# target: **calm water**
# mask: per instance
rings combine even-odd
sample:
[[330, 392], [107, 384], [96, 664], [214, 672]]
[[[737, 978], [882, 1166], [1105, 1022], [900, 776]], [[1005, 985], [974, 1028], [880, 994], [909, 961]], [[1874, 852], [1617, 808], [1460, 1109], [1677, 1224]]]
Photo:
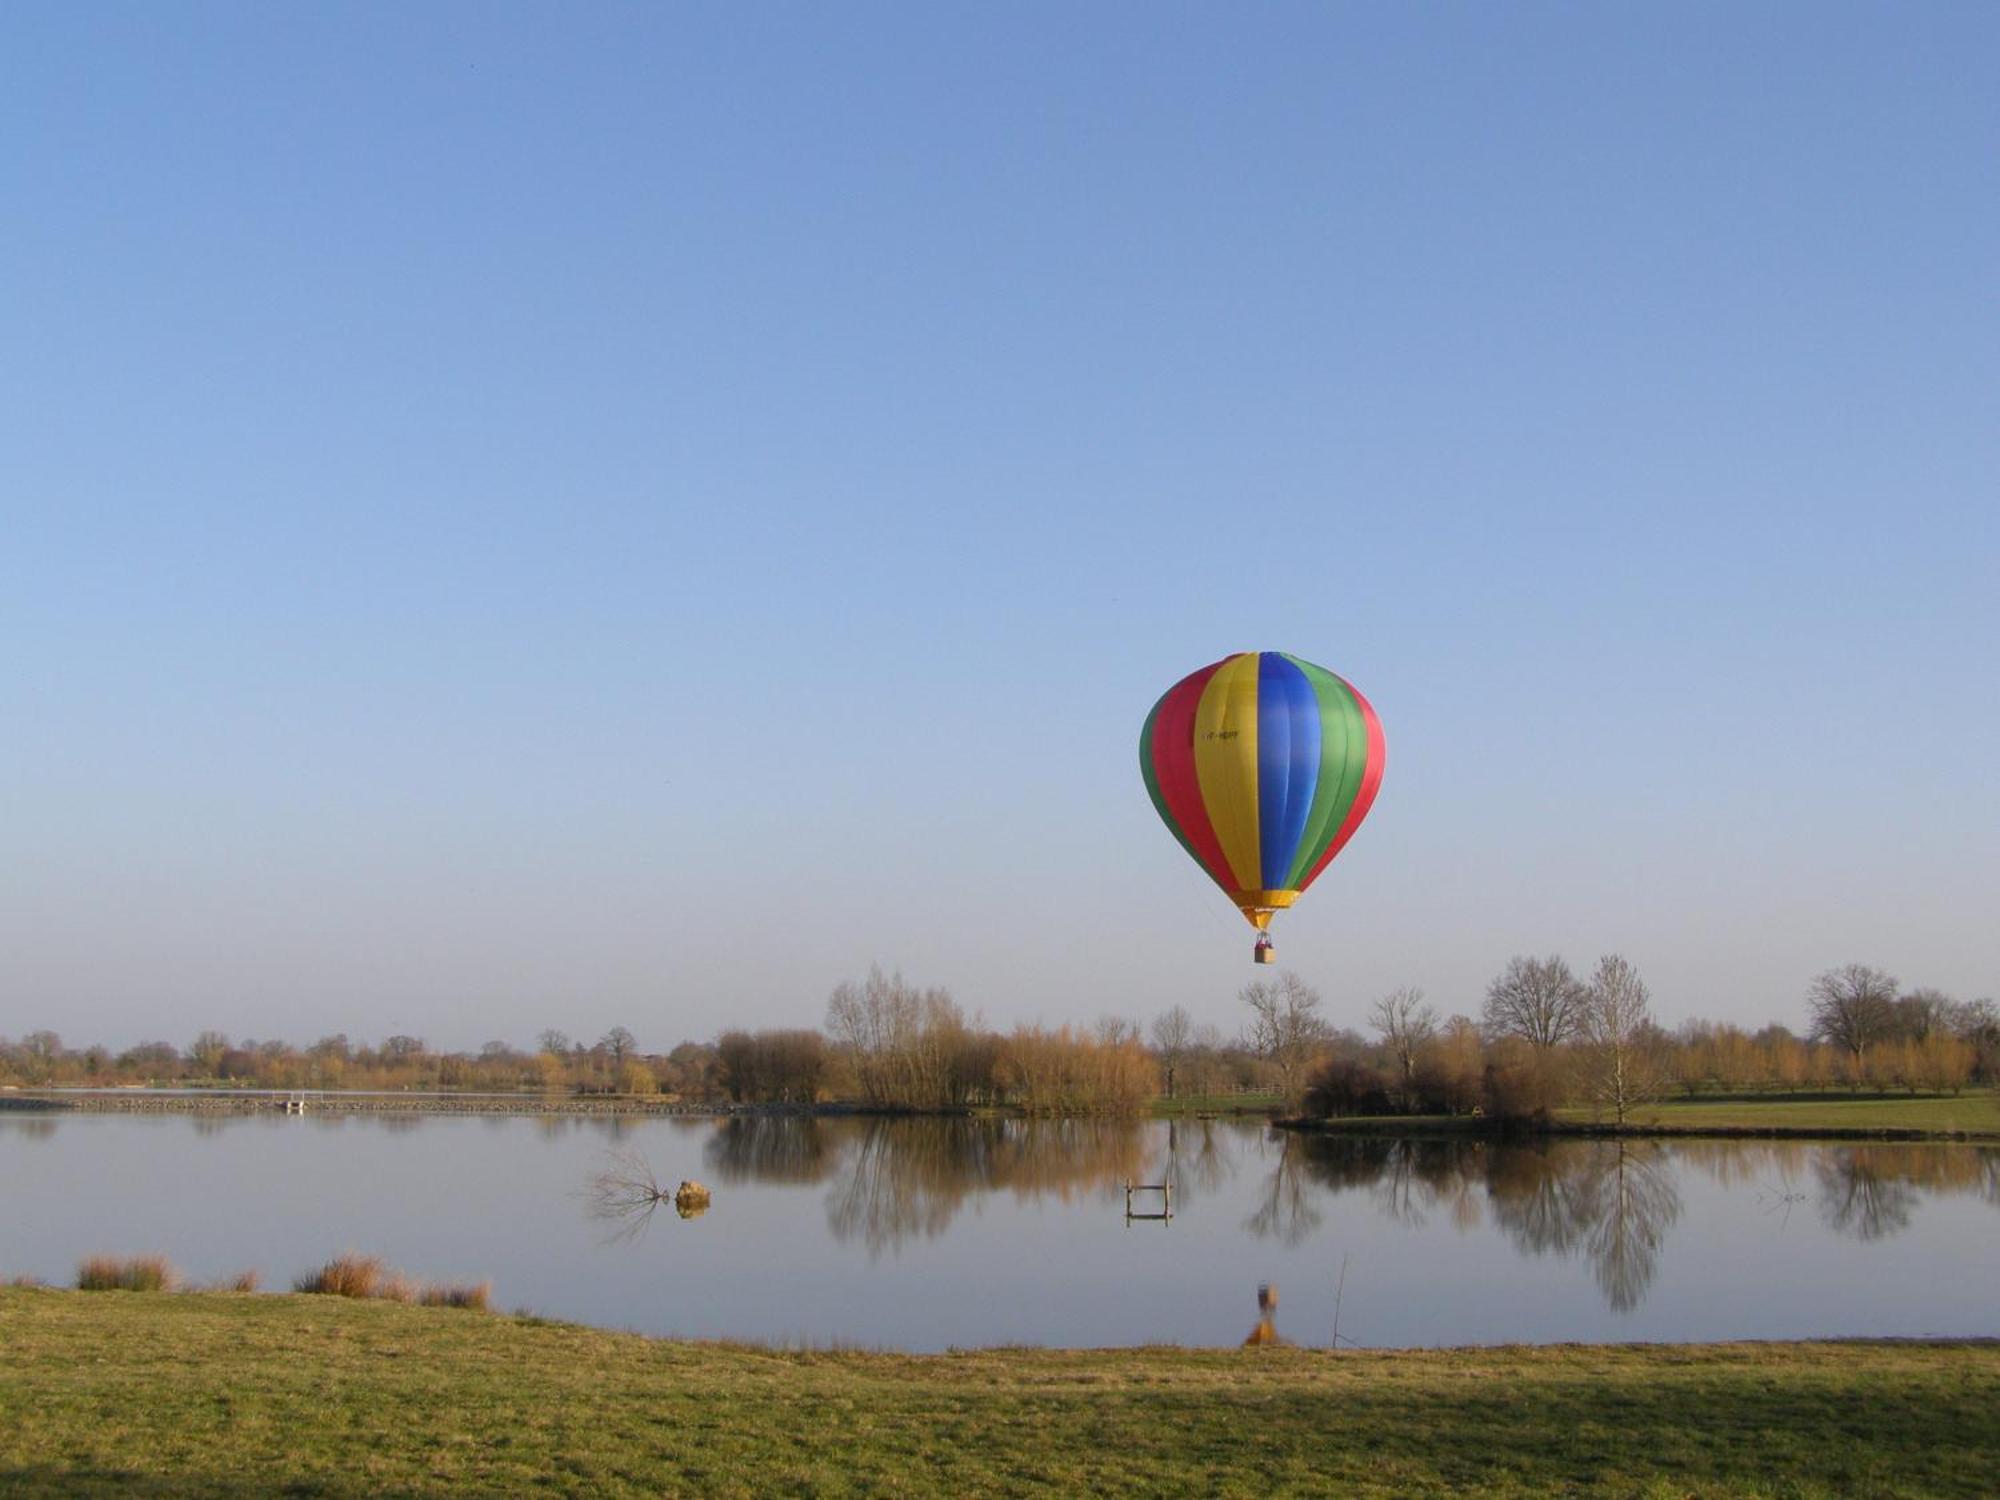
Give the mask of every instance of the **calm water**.
[[[1286, 1137], [1251, 1123], [1065, 1123], [771, 1119], [695, 1120], [36, 1116], [0, 1116], [0, 1273], [66, 1281], [84, 1253], [161, 1251], [196, 1278], [256, 1267], [273, 1286], [345, 1248], [374, 1253], [423, 1278], [492, 1278], [500, 1307], [661, 1334], [928, 1349], [995, 1344], [1236, 1343], [1250, 1330], [1260, 1280], [1279, 1285], [1279, 1331], [1302, 1344], [1329, 1342], [1338, 1295], [1341, 1338], [1378, 1346], [1513, 1341], [2000, 1334], [2000, 1151], [1970, 1146], [1568, 1142], [1527, 1148], [1457, 1141], [1348, 1141]], [[665, 1184], [698, 1177], [715, 1192], [707, 1215], [600, 1216], [587, 1189], [616, 1151], [644, 1159]], [[1125, 1222], [1123, 1181], [1174, 1181], [1172, 1222]]]

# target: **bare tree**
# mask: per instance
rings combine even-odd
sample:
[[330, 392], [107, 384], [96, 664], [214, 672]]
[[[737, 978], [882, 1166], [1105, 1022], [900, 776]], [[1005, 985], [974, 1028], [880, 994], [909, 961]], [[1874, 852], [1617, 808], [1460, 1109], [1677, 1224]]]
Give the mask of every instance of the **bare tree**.
[[59, 1034], [51, 1030], [38, 1030], [24, 1036], [20, 1045], [21, 1052], [32, 1066], [40, 1081], [53, 1081], [56, 1062], [64, 1054], [64, 1047]]
[[1184, 1006], [1176, 1005], [1155, 1018], [1149, 1030], [1162, 1068], [1167, 1097], [1175, 1097], [1177, 1074], [1193, 1043], [1194, 1028], [1191, 1016]]
[[1377, 1030], [1397, 1061], [1401, 1075], [1405, 1108], [1409, 1107], [1414, 1094], [1415, 1061], [1417, 1050], [1435, 1034], [1438, 1020], [1435, 1008], [1425, 1003], [1422, 989], [1402, 987], [1377, 1001], [1370, 1013], [1370, 1023]]
[[1138, 1023], [1107, 1013], [1099, 1016], [1092, 1029], [1093, 1033], [1099, 1042], [1107, 1046], [1138, 1044], [1141, 1040], [1141, 1031]]
[[1809, 986], [1807, 996], [1815, 1036], [1846, 1050], [1858, 1066], [1864, 1059], [1866, 1048], [1890, 1034], [1898, 985], [1894, 977], [1866, 965], [1850, 964], [1817, 975]]
[[1895, 1035], [1921, 1043], [1933, 1036], [1952, 1032], [1959, 1007], [1951, 996], [1933, 987], [1919, 987], [1893, 1001], [1891, 1030]]
[[231, 1049], [230, 1037], [220, 1031], [206, 1030], [198, 1035], [188, 1049], [188, 1058], [199, 1067], [203, 1076], [214, 1077], [218, 1073], [223, 1056]]
[[636, 1037], [624, 1026], [614, 1026], [600, 1040], [599, 1045], [608, 1052], [615, 1067], [622, 1064], [636, 1049]]
[[1287, 1102], [1295, 1098], [1305, 1070], [1327, 1036], [1327, 1023], [1319, 1013], [1322, 1001], [1318, 992], [1287, 970], [1274, 981], [1255, 981], [1240, 990], [1240, 998], [1252, 1011], [1247, 1037], [1248, 1047], [1269, 1062], [1278, 1072], [1281, 1090]]
[[1486, 1027], [1494, 1037], [1517, 1036], [1545, 1053], [1574, 1037], [1585, 990], [1559, 955], [1538, 959], [1516, 955], [1489, 987], [1483, 1013]]
[[1213, 1024], [1197, 1025], [1184, 1061], [1184, 1067], [1192, 1093], [1198, 1094], [1216, 1093], [1225, 1085], [1228, 1065], [1225, 1054], [1229, 1044], [1219, 1027]]
[[2000, 1077], [2000, 1008], [1991, 998], [1981, 998], [1955, 1006], [1953, 1029], [1958, 1038], [1972, 1048], [1975, 1071], [1980, 1078], [1989, 1083]]
[[829, 997], [826, 1026], [836, 1048], [845, 1054], [868, 1103], [883, 1107], [933, 1109], [966, 1103], [976, 1082], [966, 1066], [973, 1038], [972, 1028], [948, 991], [934, 986], [919, 991], [899, 974], [887, 975], [875, 965], [864, 982], [842, 982]]
[[539, 1033], [538, 1044], [541, 1051], [558, 1058], [566, 1056], [571, 1051], [572, 1043], [567, 1033], [555, 1028], [546, 1028]]
[[1657, 1043], [1658, 1033], [1649, 1016], [1649, 991], [1634, 966], [1620, 955], [1603, 955], [1583, 996], [1578, 1017], [1578, 1038], [1583, 1044], [1583, 1082], [1592, 1100], [1611, 1107], [1621, 1126], [1633, 1106], [1659, 1097], [1668, 1078]]

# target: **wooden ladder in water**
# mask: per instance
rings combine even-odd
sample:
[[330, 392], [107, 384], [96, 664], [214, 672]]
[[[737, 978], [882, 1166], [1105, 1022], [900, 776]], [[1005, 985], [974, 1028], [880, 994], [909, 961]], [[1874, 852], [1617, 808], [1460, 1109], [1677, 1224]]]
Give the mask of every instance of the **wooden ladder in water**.
[[[1154, 1184], [1136, 1184], [1128, 1178], [1125, 1182], [1125, 1219], [1128, 1225], [1135, 1220], [1169, 1222], [1172, 1217], [1172, 1196], [1170, 1180]], [[1159, 1193], [1161, 1207], [1159, 1212], [1137, 1212], [1134, 1208], [1134, 1193]]]

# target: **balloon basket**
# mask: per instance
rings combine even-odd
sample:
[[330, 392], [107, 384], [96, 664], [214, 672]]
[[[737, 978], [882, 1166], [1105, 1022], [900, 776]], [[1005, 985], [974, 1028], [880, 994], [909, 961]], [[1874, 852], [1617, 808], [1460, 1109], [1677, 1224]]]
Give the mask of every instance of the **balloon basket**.
[[1266, 965], [1275, 963], [1275, 950], [1272, 945], [1259, 943], [1253, 950], [1253, 959], [1255, 963]]

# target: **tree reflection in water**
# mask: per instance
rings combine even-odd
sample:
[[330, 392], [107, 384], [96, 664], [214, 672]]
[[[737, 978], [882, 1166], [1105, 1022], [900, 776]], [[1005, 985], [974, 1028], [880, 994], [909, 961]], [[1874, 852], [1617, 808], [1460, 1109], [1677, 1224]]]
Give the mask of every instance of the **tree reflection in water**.
[[1226, 1127], [1210, 1122], [735, 1116], [714, 1128], [705, 1148], [708, 1169], [718, 1180], [826, 1184], [826, 1219], [835, 1239], [864, 1243], [872, 1254], [945, 1231], [972, 1197], [1005, 1190], [1021, 1197], [1114, 1196], [1124, 1181], [1171, 1181], [1178, 1213], [1223, 1190], [1240, 1169], [1260, 1174], [1246, 1231], [1291, 1246], [1305, 1242], [1324, 1222], [1320, 1194], [1364, 1192], [1375, 1211], [1395, 1224], [1419, 1230], [1441, 1215], [1461, 1233], [1489, 1222], [1523, 1254], [1579, 1258], [1588, 1263], [1608, 1306], [1623, 1313], [1639, 1306], [1657, 1275], [1667, 1235], [1684, 1210], [1675, 1174], [1695, 1170], [1740, 1194], [1814, 1180], [1821, 1219], [1831, 1231], [1871, 1241], [1903, 1231], [1926, 1192], [1974, 1194], [2000, 1208], [2000, 1151], [1928, 1144], [1847, 1146], [1804, 1142], [1652, 1142], [1629, 1139], [1503, 1143], [1473, 1138], [1312, 1135]]
[[836, 1167], [859, 1122], [849, 1119], [771, 1115], [732, 1116], [717, 1125], [703, 1151], [708, 1171], [720, 1182], [769, 1182], [807, 1184], [823, 1181]]
[[1218, 1129], [1214, 1120], [1181, 1121], [1171, 1120], [1166, 1123], [1167, 1147], [1164, 1180], [1171, 1181], [1174, 1201], [1183, 1210], [1200, 1196], [1220, 1189], [1234, 1173], [1234, 1155], [1229, 1146], [1229, 1133]]
[[1621, 1140], [1611, 1143], [1610, 1160], [1603, 1163], [1604, 1152], [1595, 1153], [1605, 1168], [1600, 1193], [1603, 1212], [1591, 1231], [1587, 1247], [1594, 1275], [1610, 1307], [1619, 1312], [1635, 1310], [1654, 1278], [1666, 1229], [1679, 1217], [1682, 1201], [1656, 1146]]
[[1301, 1243], [1322, 1220], [1318, 1211], [1313, 1207], [1307, 1190], [1314, 1140], [1287, 1130], [1277, 1134], [1277, 1160], [1256, 1208], [1244, 1222], [1245, 1229], [1261, 1238], [1276, 1238], [1289, 1247]]
[[1477, 1226], [1482, 1215], [1477, 1191], [1487, 1148], [1481, 1142], [1450, 1138], [1309, 1136], [1301, 1138], [1305, 1169], [1313, 1181], [1338, 1191], [1367, 1190], [1382, 1215], [1406, 1227], [1417, 1228], [1427, 1223], [1432, 1210], [1446, 1208], [1455, 1227], [1462, 1230]]
[[1923, 1169], [1937, 1161], [1941, 1154], [1932, 1152], [1930, 1162], [1904, 1148], [1863, 1147], [1822, 1153], [1813, 1165], [1820, 1191], [1820, 1207], [1823, 1221], [1836, 1232], [1849, 1233], [1866, 1242], [1886, 1238], [1907, 1229], [1918, 1200], [1915, 1183]]
[[945, 1231], [970, 1197], [1003, 1190], [1028, 1199], [1052, 1194], [1065, 1202], [1082, 1193], [1108, 1195], [1130, 1178], [1145, 1177], [1147, 1132], [1138, 1121], [929, 1118], [835, 1119], [744, 1117], [727, 1121], [708, 1146], [708, 1160], [718, 1178], [831, 1183], [826, 1200], [827, 1222], [836, 1240], [864, 1242], [872, 1255]]
[[[1451, 1138], [1303, 1137], [1296, 1153], [1303, 1175], [1336, 1191], [1366, 1190], [1382, 1215], [1409, 1228], [1422, 1227], [1436, 1208], [1446, 1207], [1453, 1225], [1462, 1231], [1479, 1224], [1483, 1197], [1496, 1226], [1526, 1254], [1586, 1257], [1610, 1307], [1623, 1312], [1636, 1308], [1655, 1275], [1664, 1234], [1681, 1212], [1681, 1201], [1658, 1147], [1626, 1141], [1511, 1145]], [[1277, 1233], [1291, 1244], [1304, 1233], [1291, 1228], [1310, 1207], [1293, 1208], [1280, 1182], [1288, 1167], [1282, 1158], [1267, 1205], [1247, 1223], [1254, 1233]]]

